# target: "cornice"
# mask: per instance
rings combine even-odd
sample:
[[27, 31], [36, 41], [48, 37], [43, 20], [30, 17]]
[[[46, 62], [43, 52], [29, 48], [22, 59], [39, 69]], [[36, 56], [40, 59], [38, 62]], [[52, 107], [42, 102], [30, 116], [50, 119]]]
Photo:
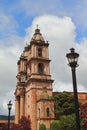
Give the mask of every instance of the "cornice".
[[49, 45], [49, 43], [45, 43], [44, 41], [31, 41], [30, 44], [31, 45], [44, 46], [48, 47]]
[[49, 83], [53, 83], [54, 81], [55, 80], [47, 79], [40, 79], [34, 78], [30, 78], [27, 82], [27, 83], [32, 82], [42, 82]]
[[32, 61], [45, 62], [52, 62], [50, 61], [52, 60], [41, 57], [31, 57], [27, 63], [28, 64], [32, 63], [30, 62]]

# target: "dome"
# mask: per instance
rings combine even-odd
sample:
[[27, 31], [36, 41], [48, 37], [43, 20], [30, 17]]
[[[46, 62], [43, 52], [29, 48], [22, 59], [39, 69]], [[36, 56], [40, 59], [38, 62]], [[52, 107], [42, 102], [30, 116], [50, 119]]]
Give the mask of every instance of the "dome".
[[41, 33], [40, 34], [40, 29], [36, 28], [38, 29], [35, 29], [35, 32], [31, 40], [31, 41], [44, 42], [44, 39]]

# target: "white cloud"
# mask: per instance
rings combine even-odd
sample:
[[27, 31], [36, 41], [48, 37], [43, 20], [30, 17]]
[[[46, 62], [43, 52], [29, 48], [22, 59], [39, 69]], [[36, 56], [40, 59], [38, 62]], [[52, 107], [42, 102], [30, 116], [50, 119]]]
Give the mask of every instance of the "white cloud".
[[24, 38], [16, 35], [16, 30], [18, 26], [17, 22], [16, 21], [13, 17], [12, 15], [5, 15], [0, 9], [0, 101], [1, 99], [0, 106], [0, 114], [7, 114], [7, 104], [9, 100], [12, 100], [13, 103], [14, 99], [14, 93], [16, 85], [16, 81], [17, 67], [17, 61], [20, 55], [24, 45]]
[[[9, 38], [5, 40], [0, 40], [0, 100], [1, 98], [0, 107], [0, 115], [3, 114], [7, 114], [7, 102], [8, 104], [9, 100], [12, 100], [13, 105], [14, 103], [14, 93], [16, 86], [16, 82], [17, 68], [17, 64], [18, 58], [19, 58], [24, 45], [24, 39], [15, 35], [13, 37], [13, 35], [11, 36], [10, 34], [10, 38]], [[14, 104], [13, 106], [12, 113], [14, 113]], [[9, 46], [8, 46], [4, 43], [6, 42]]]
[[[77, 52], [80, 53], [79, 62], [79, 66], [77, 70], [78, 88], [79, 91], [83, 91], [87, 92], [86, 83], [87, 85], [86, 75], [87, 67], [87, 59], [86, 61], [87, 53], [86, 49], [87, 47], [87, 38], [82, 39], [81, 41], [82, 42], [78, 44], [75, 39], [76, 35], [75, 29], [76, 27], [71, 18], [69, 17], [59, 17], [51, 15], [45, 15], [37, 17], [33, 20], [31, 27], [30, 25], [30, 27], [26, 29], [26, 36], [25, 38], [28, 42], [29, 43], [31, 38], [33, 34], [37, 24], [38, 24], [42, 34], [43, 34], [44, 38], [49, 41], [50, 47], [49, 46], [50, 59], [52, 60], [51, 65], [51, 70], [52, 78], [55, 80], [53, 85], [54, 91], [71, 91], [72, 89], [72, 77], [70, 68], [67, 65], [68, 62], [66, 58], [66, 53], [68, 53], [70, 48], [75, 47]], [[16, 87], [16, 78], [17, 68], [16, 64], [18, 59], [20, 56], [21, 52], [22, 52], [25, 45], [24, 41], [24, 40], [25, 39], [15, 35], [10, 35], [10, 36], [6, 41], [4, 40], [0, 40], [0, 87], [0, 99], [2, 100], [0, 103], [0, 111], [2, 107], [3, 109], [0, 113], [6, 113], [7, 108], [7, 104], [11, 97], [14, 101], [14, 93], [13, 93]], [[8, 46], [7, 47], [5, 43], [7, 43]], [[2, 104], [4, 103], [5, 105]]]

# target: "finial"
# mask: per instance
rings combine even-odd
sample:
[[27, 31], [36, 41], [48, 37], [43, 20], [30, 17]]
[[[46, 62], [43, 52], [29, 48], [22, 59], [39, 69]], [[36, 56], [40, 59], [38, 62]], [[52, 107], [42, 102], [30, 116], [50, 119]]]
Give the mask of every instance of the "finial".
[[76, 49], [72, 48], [70, 49], [71, 53], [74, 53], [76, 51], [74, 50]]
[[10, 99], [9, 104], [11, 104], [11, 100]]
[[38, 23], [36, 26], [38, 30]]
[[36, 25], [35, 34], [40, 34], [40, 29], [38, 29], [38, 24]]
[[26, 46], [28, 46], [28, 43], [26, 41]]

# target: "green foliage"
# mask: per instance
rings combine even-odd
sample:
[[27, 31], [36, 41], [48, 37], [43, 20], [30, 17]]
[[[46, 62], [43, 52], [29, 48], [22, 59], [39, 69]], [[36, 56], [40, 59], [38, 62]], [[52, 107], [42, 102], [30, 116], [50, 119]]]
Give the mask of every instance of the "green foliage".
[[52, 122], [50, 126], [50, 130], [60, 130], [61, 128], [60, 121], [56, 120]]
[[52, 122], [50, 127], [51, 129], [49, 130], [76, 130], [76, 126], [75, 115], [73, 114], [71, 115], [63, 116], [59, 119], [61, 120], [54, 121]]
[[76, 130], [76, 124], [75, 115], [74, 114], [72, 115], [63, 116], [60, 118], [60, 122], [62, 129], [67, 130]]
[[74, 101], [74, 97], [71, 93], [67, 92], [61, 92], [63, 93], [59, 93], [55, 95], [54, 94], [55, 105], [54, 110], [55, 108], [55, 112], [56, 118], [58, 115], [58, 117], [62, 115], [67, 115], [75, 113]]
[[46, 130], [46, 126], [44, 124], [40, 124], [39, 130]]

